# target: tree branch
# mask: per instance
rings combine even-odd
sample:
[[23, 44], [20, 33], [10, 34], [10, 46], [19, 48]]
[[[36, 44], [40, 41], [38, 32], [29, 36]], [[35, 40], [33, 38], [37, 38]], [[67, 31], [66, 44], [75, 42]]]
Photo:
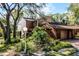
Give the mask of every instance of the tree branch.
[[13, 3], [9, 6], [11, 7], [14, 3]]
[[12, 17], [15, 21], [15, 19], [12, 13], [11, 14]]
[[8, 9], [6, 7], [5, 3], [1, 3], [2, 7], [7, 11]]
[[13, 11], [15, 9], [16, 5], [15, 3], [14, 7], [9, 11]]
[[23, 9], [24, 5], [21, 7], [20, 7], [19, 11], [21, 11]]
[[6, 16], [5, 18], [4, 15], [0, 13], [0, 14], [5, 20]]
[[[6, 3], [7, 7], [6, 6], [7, 10], [9, 10], [10, 11], [10, 7], [8, 3]], [[8, 7], [8, 8], [7, 8]]]

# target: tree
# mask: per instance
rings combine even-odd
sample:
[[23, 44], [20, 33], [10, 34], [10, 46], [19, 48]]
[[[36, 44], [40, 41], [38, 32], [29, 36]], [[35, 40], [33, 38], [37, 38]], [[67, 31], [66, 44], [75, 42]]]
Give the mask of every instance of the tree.
[[62, 19], [62, 15], [57, 13], [58, 14], [53, 14], [52, 17], [52, 21], [55, 22], [59, 22], [60, 23]]
[[[36, 19], [38, 13], [39, 14], [40, 12], [39, 11], [40, 11], [40, 8], [42, 8], [43, 4], [40, 4], [40, 5], [34, 3], [18, 3], [15, 10], [11, 13], [11, 15], [14, 21], [14, 26], [13, 26], [14, 27], [14, 30], [13, 30], [13, 36], [16, 39], [16, 29], [17, 29], [17, 24], [19, 21], [21, 17], [23, 15], [23, 11], [25, 11], [28, 16], [34, 19]], [[25, 8], [24, 7], [25, 7]], [[26, 11], [25, 10], [26, 10]]]
[[[1, 9], [5, 10], [4, 11], [3, 13], [7, 14], [6, 15], [5, 20], [6, 18], [6, 34], [5, 43], [8, 44], [11, 42], [10, 39], [10, 31], [11, 33], [10, 24], [10, 18], [11, 12], [15, 9], [16, 5], [13, 4], [15, 3], [10, 4], [6, 3], [1, 3]], [[2, 24], [1, 20], [0, 22], [0, 26]]]
[[5, 26], [6, 22], [4, 15], [0, 13], [1, 16], [0, 21], [0, 27], [2, 28], [3, 32], [4, 40], [6, 40], [6, 30]]
[[16, 36], [17, 24], [22, 16], [23, 14], [22, 10], [24, 6], [25, 5], [22, 5], [18, 3], [16, 5], [16, 9], [14, 9], [14, 10], [11, 14], [12, 17], [14, 21], [13, 30], [13, 38], [17, 39], [16, 38]]
[[27, 11], [25, 11], [27, 15], [31, 18], [32, 18], [37, 21], [37, 27], [40, 19], [37, 18], [41, 18], [45, 19], [44, 16], [45, 16], [42, 10], [41, 9], [47, 5], [44, 3], [38, 3], [40, 4], [33, 3], [29, 3], [31, 4], [27, 4], [27, 9], [24, 9]]
[[[41, 8], [43, 8], [43, 6], [44, 4], [36, 4], [36, 3], [11, 3], [11, 4], [8, 4], [8, 3], [1, 3], [1, 5], [0, 6], [1, 8], [0, 9], [5, 10], [2, 12], [2, 14], [0, 14], [5, 19], [6, 22], [5, 23], [6, 23], [6, 27], [4, 26], [4, 24], [3, 24], [3, 20], [0, 20], [0, 25], [1, 25], [2, 29], [5, 29], [4, 32], [6, 37], [5, 37], [5, 43], [7, 43], [7, 44], [10, 43], [10, 39], [12, 39], [10, 38], [11, 27], [10, 27], [12, 23], [9, 21], [12, 20], [12, 18], [13, 18], [14, 21], [14, 23], [13, 23], [13, 37], [16, 38], [16, 29], [17, 29], [17, 23], [19, 22], [19, 20], [23, 14], [23, 11], [25, 11], [25, 10], [27, 11], [26, 14], [30, 15], [30, 17], [36, 20], [36, 18], [38, 14], [39, 16], [42, 16], [43, 15], [42, 12], [40, 12]], [[3, 14], [5, 14], [5, 18]], [[37, 21], [37, 24], [38, 24], [38, 21]], [[26, 7], [24, 8], [24, 7]], [[11, 18], [11, 17], [13, 17]]]
[[77, 3], [71, 3], [68, 9], [68, 11], [69, 11], [73, 12], [76, 19], [76, 21], [79, 17], [79, 4]]

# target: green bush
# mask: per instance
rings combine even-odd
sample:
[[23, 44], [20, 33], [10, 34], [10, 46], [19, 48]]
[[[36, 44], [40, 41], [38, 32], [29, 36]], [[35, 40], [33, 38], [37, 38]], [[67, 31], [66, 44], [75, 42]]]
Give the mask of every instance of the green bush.
[[44, 28], [40, 27], [35, 27], [32, 32], [32, 35], [26, 39], [29, 40], [33, 40], [37, 45], [44, 46], [45, 44], [49, 44], [53, 39], [50, 38], [48, 34], [45, 30]]
[[34, 41], [30, 40], [31, 41], [27, 41], [26, 44], [26, 53], [31, 54], [36, 51], [37, 51], [37, 46]]
[[11, 38], [11, 43], [16, 43], [20, 42], [20, 39], [16, 38], [15, 40], [15, 38]]
[[53, 50], [53, 49], [56, 45], [60, 43], [60, 41], [58, 40], [51, 39], [51, 42], [50, 40], [49, 44], [46, 45], [43, 50], [46, 52]]
[[73, 46], [68, 42], [64, 42], [60, 41], [58, 44], [53, 46], [52, 49], [56, 51], [58, 51], [59, 49], [71, 47]]
[[23, 51], [27, 54], [30, 54], [36, 51], [37, 49], [37, 47], [34, 41], [32, 40], [26, 40], [22, 39], [21, 42], [19, 42], [16, 46], [16, 51], [19, 52]]
[[21, 42], [17, 44], [16, 45], [16, 51], [19, 52], [23, 51], [24, 47]]
[[[26, 39], [28, 52], [30, 49], [31, 51], [36, 50], [35, 48], [34, 50], [35, 47], [32, 48], [31, 46], [36, 45], [36, 47], [37, 49], [40, 48], [48, 48], [46, 47], [52, 44], [53, 44], [54, 39], [49, 37], [49, 36], [45, 30], [44, 28], [40, 27], [35, 27], [33, 30], [32, 35]], [[28, 42], [33, 42], [31, 43]], [[29, 45], [28, 46], [28, 44], [29, 44]], [[46, 49], [44, 49], [44, 50], [45, 50]]]
[[47, 41], [49, 37], [46, 31], [41, 27], [35, 27], [33, 31], [32, 37], [33, 36], [36, 42], [42, 44], [47, 43]]
[[19, 52], [24, 51], [26, 43], [26, 40], [24, 39], [20, 39], [20, 43], [19, 41], [16, 45], [16, 51]]
[[57, 51], [63, 48], [68, 48], [73, 46], [68, 42], [65, 42], [57, 40], [53, 40], [55, 41], [51, 42], [51, 44], [45, 46], [43, 50], [46, 52], [51, 51], [52, 50]]
[[3, 30], [0, 26], [0, 36], [1, 38], [3, 34]]
[[4, 52], [7, 51], [8, 48], [9, 47], [4, 44], [1, 44], [0, 47], [0, 52]]

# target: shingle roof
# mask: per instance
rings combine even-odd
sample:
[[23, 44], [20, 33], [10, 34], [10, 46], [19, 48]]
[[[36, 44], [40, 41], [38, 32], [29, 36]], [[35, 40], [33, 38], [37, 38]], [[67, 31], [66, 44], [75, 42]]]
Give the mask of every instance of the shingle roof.
[[52, 27], [59, 29], [79, 29], [79, 25], [72, 25], [74, 26], [66, 25], [60, 25], [52, 24]]

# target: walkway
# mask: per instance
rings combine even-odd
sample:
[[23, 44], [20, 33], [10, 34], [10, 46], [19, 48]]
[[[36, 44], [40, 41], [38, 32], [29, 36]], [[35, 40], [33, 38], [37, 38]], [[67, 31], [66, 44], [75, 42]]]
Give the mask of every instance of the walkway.
[[69, 40], [65, 40], [71, 43], [75, 48], [79, 49], [79, 39], [71, 39]]

